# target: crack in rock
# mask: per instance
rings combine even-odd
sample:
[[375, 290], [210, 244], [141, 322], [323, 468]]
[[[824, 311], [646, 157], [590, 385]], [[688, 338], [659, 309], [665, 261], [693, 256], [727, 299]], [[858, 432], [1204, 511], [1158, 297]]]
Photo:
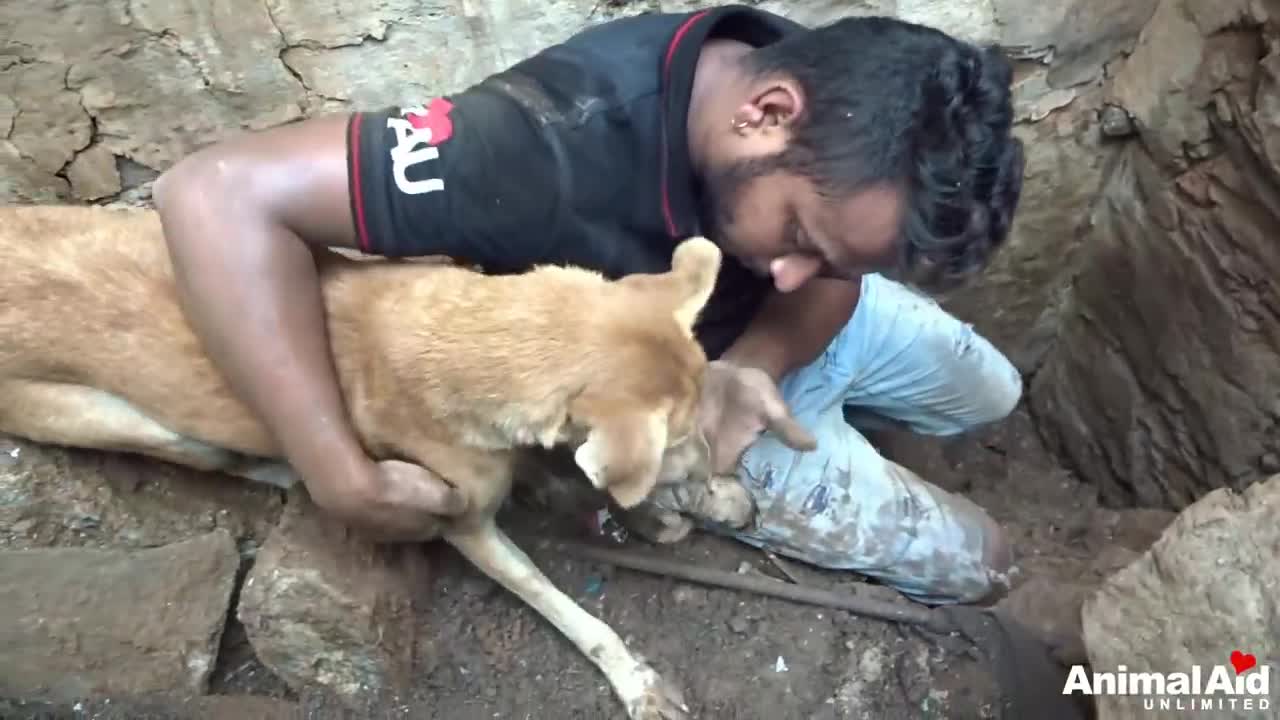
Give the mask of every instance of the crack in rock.
[[268, 20], [280, 38], [281, 44], [277, 57], [284, 70], [295, 79], [305, 92], [312, 92], [302, 75], [293, 67], [289, 64], [285, 56], [287, 52], [293, 48], [276, 18], [270, 0], [264, 0], [263, 5]]
[[8, 140], [11, 136], [17, 120], [21, 113], [21, 109], [17, 104], [13, 97], [6, 95], [0, 95], [0, 139]]

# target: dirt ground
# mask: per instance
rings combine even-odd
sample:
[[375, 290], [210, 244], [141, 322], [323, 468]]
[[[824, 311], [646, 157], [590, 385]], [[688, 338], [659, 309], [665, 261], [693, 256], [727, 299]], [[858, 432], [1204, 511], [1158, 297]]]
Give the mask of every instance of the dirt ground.
[[[686, 583], [530, 550], [530, 555], [561, 589], [612, 626], [660, 670], [681, 685], [696, 717], [721, 719], [836, 718], [1002, 718], [992, 672], [979, 651], [961, 640], [931, 637], [913, 628], [818, 607]], [[1095, 583], [1108, 562], [1123, 562], [1148, 545], [1171, 517], [1168, 513], [1108, 510], [1097, 507], [1095, 493], [1052, 464], [1042, 450], [1024, 410], [1000, 425], [965, 438], [949, 440], [899, 435], [875, 437], [886, 453], [949, 489], [966, 492], [1006, 525], [1016, 545], [1019, 573], [1010, 599], [1020, 620], [1050, 635], [1070, 627], [1079, 594]], [[620, 718], [622, 713], [599, 672], [534, 612], [467, 565], [451, 549], [441, 546], [424, 549], [435, 557], [434, 603], [421, 617], [414, 692], [375, 716], [454, 720]], [[233, 619], [223, 636], [208, 698], [197, 706], [88, 699], [73, 708], [24, 703], [18, 697], [0, 701], [1, 718], [362, 717], [319, 695], [293, 693], [256, 659], [243, 630]], [[718, 569], [785, 577], [777, 564], [758, 551], [718, 537], [696, 533], [684, 543], [655, 550]], [[798, 582], [903, 602], [895, 593], [849, 574], [825, 572], [795, 563], [782, 563]], [[540, 525], [559, 521], [558, 534], [565, 534], [564, 521], [518, 507], [506, 513], [503, 524], [521, 534], [537, 533]]]

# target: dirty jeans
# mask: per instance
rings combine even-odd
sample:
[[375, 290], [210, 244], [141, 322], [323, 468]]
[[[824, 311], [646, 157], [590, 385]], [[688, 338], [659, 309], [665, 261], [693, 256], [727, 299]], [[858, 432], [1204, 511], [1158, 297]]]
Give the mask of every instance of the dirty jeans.
[[870, 274], [863, 279], [861, 297], [853, 316], [818, 359], [784, 377], [779, 386], [794, 415], [818, 438], [818, 450], [806, 453], [795, 452], [767, 433], [746, 450], [738, 474], [753, 495], [760, 511], [753, 526], [741, 531], [721, 531], [744, 542], [826, 568], [855, 571], [874, 578], [924, 603], [976, 602], [992, 588], [991, 569], [983, 559], [993, 524], [975, 504], [946, 492], [883, 457], [844, 417], [845, 406], [862, 418], [879, 418], [927, 435], [953, 435], [1002, 418], [1013, 410], [1023, 390], [1019, 373], [1003, 355], [970, 327], [941, 309], [936, 302], [884, 277]]

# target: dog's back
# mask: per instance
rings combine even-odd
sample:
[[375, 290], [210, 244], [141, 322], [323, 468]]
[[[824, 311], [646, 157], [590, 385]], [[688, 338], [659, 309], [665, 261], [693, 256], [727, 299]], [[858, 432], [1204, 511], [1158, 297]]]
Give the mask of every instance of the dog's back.
[[[185, 324], [175, 303], [159, 301], [173, 296], [172, 278], [164, 245], [146, 239], [161, 236], [155, 214], [79, 207], [12, 206], [0, 208], [0, 250], [6, 266], [0, 282], [0, 375], [25, 375], [71, 383], [102, 380], [82, 374], [112, 367], [114, 363], [99, 356], [126, 354], [134, 341], [165, 355], [163, 344], [181, 343]], [[137, 353], [133, 360], [144, 360], [146, 353]], [[146, 367], [138, 367], [138, 374], [148, 375]]]
[[[154, 419], [179, 433], [197, 435], [202, 428], [190, 427], [192, 417], [217, 418], [202, 429], [213, 434], [209, 442], [227, 441], [229, 447], [248, 452], [271, 450], [264, 431], [226, 388], [223, 379], [208, 360], [179, 308], [170, 264], [157, 217], [153, 212], [70, 206], [14, 206], [0, 208], [0, 250], [7, 268], [0, 276], [0, 383], [45, 382], [94, 388], [154, 413]], [[21, 424], [22, 418], [8, 418], [2, 425]]]

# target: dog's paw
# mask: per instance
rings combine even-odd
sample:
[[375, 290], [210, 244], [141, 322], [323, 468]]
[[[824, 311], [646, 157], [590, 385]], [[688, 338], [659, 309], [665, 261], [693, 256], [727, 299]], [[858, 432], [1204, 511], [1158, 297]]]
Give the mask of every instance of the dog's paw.
[[666, 680], [649, 666], [645, 665], [637, 670], [643, 681], [644, 691], [627, 705], [629, 720], [689, 720], [692, 716], [679, 688]]

